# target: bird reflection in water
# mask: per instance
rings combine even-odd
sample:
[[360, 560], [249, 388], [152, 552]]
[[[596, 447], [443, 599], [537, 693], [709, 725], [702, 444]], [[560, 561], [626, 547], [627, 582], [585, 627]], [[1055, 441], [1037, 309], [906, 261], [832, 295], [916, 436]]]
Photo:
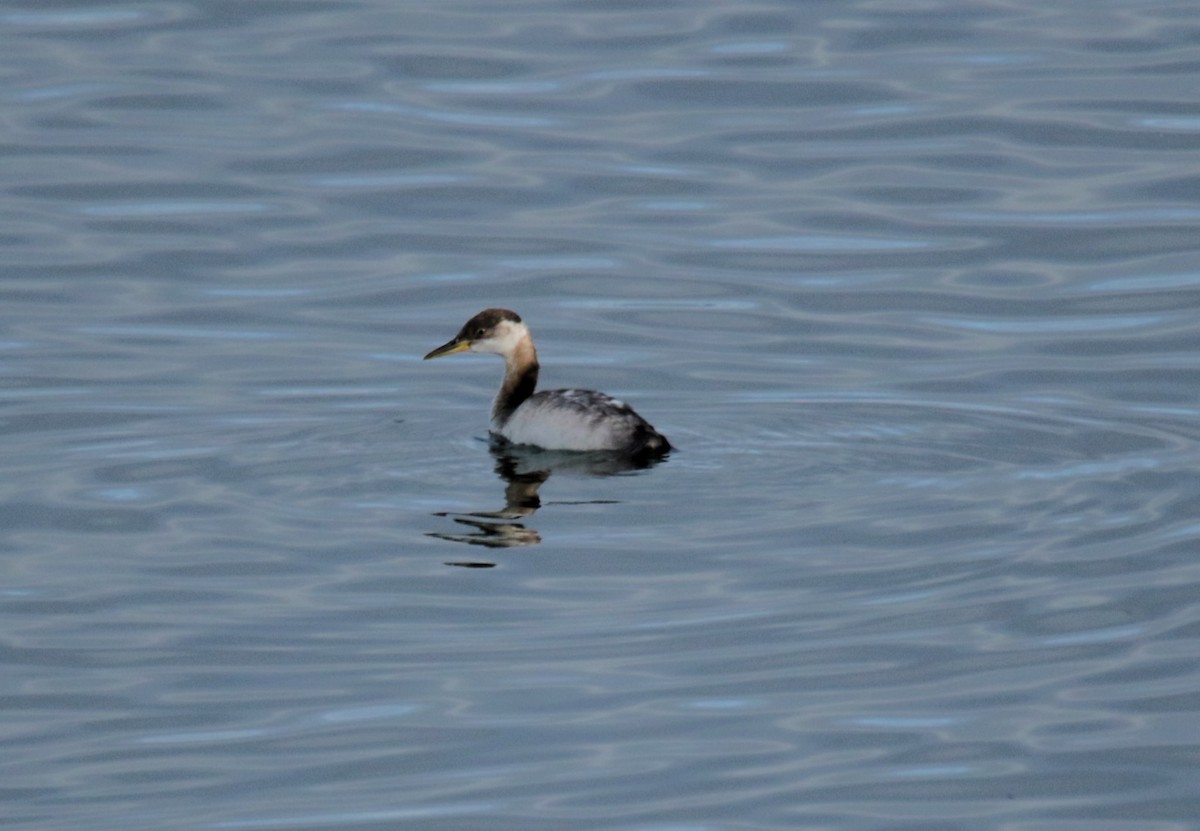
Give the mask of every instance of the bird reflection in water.
[[[493, 438], [490, 444], [497, 474], [505, 483], [503, 508], [493, 511], [485, 511], [456, 515], [451, 512], [436, 512], [435, 516], [453, 518], [454, 522], [468, 529], [458, 533], [428, 532], [428, 536], [444, 540], [495, 549], [529, 546], [542, 542], [539, 532], [524, 522], [538, 511], [542, 504], [539, 492], [542, 485], [555, 473], [602, 477], [648, 469], [664, 460], [665, 456], [632, 456], [614, 451], [553, 451], [525, 445], [514, 445], [502, 439]], [[447, 565], [474, 568], [494, 568], [495, 562], [465, 560], [446, 562]], [[606, 504], [614, 500], [589, 500], [585, 502], [559, 502], [554, 504]]]

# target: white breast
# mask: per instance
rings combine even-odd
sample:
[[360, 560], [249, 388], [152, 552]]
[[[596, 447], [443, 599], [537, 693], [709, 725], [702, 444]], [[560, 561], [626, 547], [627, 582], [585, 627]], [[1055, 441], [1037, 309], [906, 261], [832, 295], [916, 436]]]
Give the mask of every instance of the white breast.
[[584, 390], [551, 390], [535, 394], [521, 404], [503, 424], [493, 423], [492, 430], [513, 443], [535, 445], [545, 449], [586, 451], [623, 449], [628, 446], [641, 419], [624, 403], [600, 393]]

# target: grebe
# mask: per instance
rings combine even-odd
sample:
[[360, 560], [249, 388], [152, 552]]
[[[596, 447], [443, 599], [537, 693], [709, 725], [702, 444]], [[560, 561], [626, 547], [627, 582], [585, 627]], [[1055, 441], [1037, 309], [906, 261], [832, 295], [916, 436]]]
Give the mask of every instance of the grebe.
[[671, 449], [669, 442], [628, 405], [600, 392], [577, 389], [560, 389], [535, 392], [539, 369], [536, 351], [528, 327], [516, 313], [505, 309], [489, 308], [472, 317], [450, 341], [425, 355], [425, 360], [465, 351], [499, 354], [505, 361], [505, 375], [492, 409], [491, 432], [515, 444], [534, 445], [547, 450], [612, 451], [641, 456], [659, 456]]

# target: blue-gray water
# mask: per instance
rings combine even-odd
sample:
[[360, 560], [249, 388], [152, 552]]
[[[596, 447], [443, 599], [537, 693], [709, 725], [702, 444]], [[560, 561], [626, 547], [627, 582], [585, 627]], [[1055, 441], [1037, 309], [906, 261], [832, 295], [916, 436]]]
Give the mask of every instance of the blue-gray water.
[[[0, 814], [11, 827], [39, 831], [404, 828], [495, 831], [863, 831], [1179, 831], [1200, 818], [1200, 103], [1200, 12], [1183, 2], [696, 3], [36, 2], [2, 8], [0, 328]], [[473, 313], [492, 304], [518, 309], [538, 337], [545, 384], [595, 386], [631, 401], [680, 448], [654, 469], [609, 476], [494, 457], [482, 439], [500, 362], [476, 355], [421, 363]]]

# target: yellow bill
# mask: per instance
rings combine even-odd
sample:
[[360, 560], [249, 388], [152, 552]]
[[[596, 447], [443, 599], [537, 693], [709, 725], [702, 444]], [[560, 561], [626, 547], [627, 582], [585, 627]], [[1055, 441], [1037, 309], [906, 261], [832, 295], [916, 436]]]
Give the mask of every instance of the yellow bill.
[[470, 347], [470, 340], [460, 340], [456, 338], [434, 349], [424, 356], [424, 360], [427, 360], [468, 350]]

